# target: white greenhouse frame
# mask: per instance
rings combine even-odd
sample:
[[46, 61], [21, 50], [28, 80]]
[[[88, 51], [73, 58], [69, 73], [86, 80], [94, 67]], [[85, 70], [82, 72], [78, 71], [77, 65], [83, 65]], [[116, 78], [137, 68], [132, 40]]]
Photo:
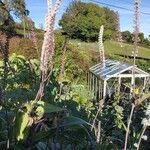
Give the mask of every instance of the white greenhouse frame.
[[[134, 80], [132, 72], [133, 68], [133, 65], [125, 64], [127, 63], [122, 63], [118, 61], [111, 60], [107, 59], [105, 63], [105, 67], [100, 63], [95, 65], [90, 68], [88, 74], [87, 78], [88, 86], [89, 90], [94, 94], [96, 100], [105, 100], [105, 99], [108, 94], [108, 89], [109, 87], [111, 91], [111, 88], [108, 83], [110, 80], [111, 79], [117, 79], [118, 85], [118, 90], [120, 90], [121, 82], [122, 82], [122, 78], [129, 78], [131, 79], [130, 94], [131, 94]], [[135, 79], [138, 78], [142, 80], [143, 82], [143, 92], [145, 89], [145, 87], [147, 83], [147, 80], [149, 83], [149, 80], [150, 74], [142, 70], [136, 66], [135, 69]], [[135, 84], [136, 86], [136, 83]]]

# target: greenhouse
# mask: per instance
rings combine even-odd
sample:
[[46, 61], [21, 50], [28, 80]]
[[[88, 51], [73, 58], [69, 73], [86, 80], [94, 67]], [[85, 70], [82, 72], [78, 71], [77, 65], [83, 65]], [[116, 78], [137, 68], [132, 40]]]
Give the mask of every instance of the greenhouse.
[[[105, 67], [100, 63], [93, 66], [89, 69], [87, 80], [88, 80], [88, 87], [91, 92], [93, 92], [95, 99], [99, 101], [108, 97], [110, 98], [116, 91], [121, 92], [127, 95], [128, 96], [126, 97], [131, 96], [132, 91], [134, 90], [136, 94], [138, 94], [146, 92], [146, 88], [148, 87], [150, 74], [142, 70], [136, 66], [134, 69], [134, 66], [129, 64], [119, 62], [119, 61], [110, 60], [106, 60], [105, 63]], [[135, 76], [135, 87], [133, 90], [134, 78]], [[133, 71], [133, 67], [135, 72], [134, 77], [132, 71]]]

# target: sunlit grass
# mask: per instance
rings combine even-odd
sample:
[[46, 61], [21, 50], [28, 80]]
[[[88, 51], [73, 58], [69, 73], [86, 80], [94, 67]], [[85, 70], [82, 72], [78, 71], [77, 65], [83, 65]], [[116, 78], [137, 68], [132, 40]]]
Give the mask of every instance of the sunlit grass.
[[[131, 52], [133, 48], [133, 45], [129, 44], [123, 43], [123, 48], [120, 47], [119, 43], [118, 43], [114, 41], [105, 41], [104, 45], [105, 49], [106, 55], [112, 54], [114, 55], [118, 54], [116, 55], [126, 55], [131, 56]], [[87, 50], [98, 51], [98, 44], [96, 41], [95, 43], [89, 42], [90, 43], [85, 42], [81, 42], [77, 40], [71, 40], [72, 44], [73, 43], [82, 49]], [[139, 47], [139, 52], [138, 57], [147, 58], [149, 58], [150, 60], [150, 49], [142, 47]]]

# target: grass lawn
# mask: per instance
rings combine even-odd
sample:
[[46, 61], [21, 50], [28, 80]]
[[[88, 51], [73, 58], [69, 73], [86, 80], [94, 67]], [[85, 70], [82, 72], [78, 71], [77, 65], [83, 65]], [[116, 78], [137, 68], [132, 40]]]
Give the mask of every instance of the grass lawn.
[[[131, 52], [133, 48], [133, 45], [127, 44], [124, 43], [123, 46], [125, 47], [121, 48], [119, 44], [120, 43], [118, 43], [114, 41], [105, 41], [104, 45], [105, 49], [106, 56], [107, 55], [111, 54], [116, 55], [126, 55], [131, 56]], [[77, 40], [71, 40], [70, 42], [76, 45], [82, 49], [87, 50], [99, 51], [98, 50], [98, 43], [94, 43], [88, 42], [90, 43], [85, 42], [81, 42]], [[138, 57], [140, 57], [150, 59], [150, 49], [142, 47], [139, 47], [139, 52]]]

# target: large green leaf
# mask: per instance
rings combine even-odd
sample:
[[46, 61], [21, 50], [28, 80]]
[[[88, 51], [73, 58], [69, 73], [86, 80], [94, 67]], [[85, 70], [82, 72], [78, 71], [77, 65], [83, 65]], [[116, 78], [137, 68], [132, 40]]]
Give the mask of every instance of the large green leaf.
[[41, 75], [40, 74], [40, 70], [39, 65], [40, 67], [40, 61], [36, 59], [30, 59], [32, 60], [28, 61], [32, 66], [37, 76]]
[[[76, 117], [71, 116], [69, 117], [64, 117], [62, 121], [61, 123], [60, 121], [59, 128], [60, 128], [65, 126], [69, 128], [69, 127], [73, 128], [79, 126], [79, 127], [84, 129], [84, 132], [88, 132], [84, 126], [85, 125], [90, 125], [89, 123], [81, 119]], [[34, 136], [34, 142], [37, 143], [37, 142], [42, 140], [47, 139], [53, 138], [54, 134], [55, 134], [54, 129], [53, 127], [52, 129], [49, 129], [51, 130], [44, 132], [46, 131], [41, 131], [37, 132]], [[55, 130], [57, 128], [56, 126]]]
[[25, 61], [27, 59], [22, 55], [18, 55], [15, 53], [13, 53], [9, 59], [11, 60], [9, 61], [13, 61], [16, 60], [14, 61], [19, 60]]
[[40, 118], [46, 115], [47, 116], [48, 116], [52, 113], [56, 113], [59, 112], [64, 111], [66, 110], [59, 107], [52, 105], [48, 103], [46, 103], [42, 101], [37, 101], [39, 102], [33, 101], [31, 101], [31, 102], [23, 104], [22, 108], [18, 111], [15, 122], [16, 135], [16, 139], [19, 141], [21, 140], [25, 140], [27, 135], [28, 135], [29, 126], [29, 121], [32, 119], [30, 115], [32, 111], [32, 114], [36, 114], [36, 116]]
[[39, 101], [36, 103], [37, 107], [36, 111], [37, 115], [41, 116], [48, 115], [52, 113], [57, 113], [58, 112], [65, 111], [65, 109], [52, 105], [48, 103], [41, 101]]
[[29, 131], [24, 129], [26, 129], [28, 125], [29, 119], [28, 113], [24, 113], [20, 112], [22, 113], [18, 113], [18, 116], [16, 122], [17, 120], [16, 129], [17, 133], [16, 131], [16, 137], [18, 141], [25, 139], [28, 132]]

